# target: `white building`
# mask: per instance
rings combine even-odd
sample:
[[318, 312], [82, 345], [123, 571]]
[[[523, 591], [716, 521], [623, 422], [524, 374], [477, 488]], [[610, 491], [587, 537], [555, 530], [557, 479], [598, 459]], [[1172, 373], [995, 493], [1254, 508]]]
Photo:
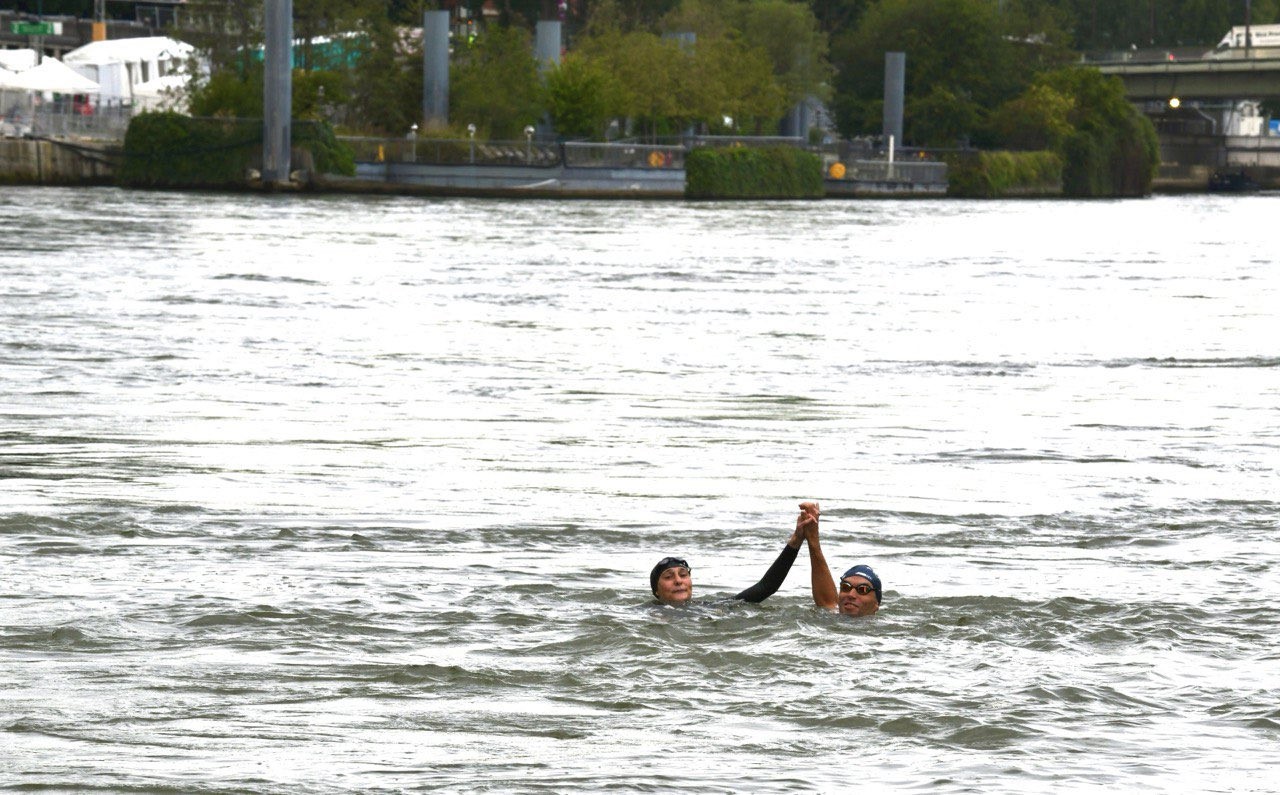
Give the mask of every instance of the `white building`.
[[65, 54], [63, 61], [77, 72], [98, 84], [100, 90], [99, 101], [103, 104], [133, 104], [135, 100], [135, 87], [144, 84], [153, 84], [160, 78], [186, 74], [195, 49], [190, 45], [167, 37], [144, 37], [96, 41]]

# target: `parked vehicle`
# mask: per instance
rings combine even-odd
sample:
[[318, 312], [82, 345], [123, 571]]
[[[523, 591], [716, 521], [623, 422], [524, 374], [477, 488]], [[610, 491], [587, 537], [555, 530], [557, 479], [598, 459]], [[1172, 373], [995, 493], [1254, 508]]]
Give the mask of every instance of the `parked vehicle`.
[[1239, 58], [1246, 57], [1246, 48], [1249, 52], [1249, 57], [1280, 57], [1280, 24], [1265, 24], [1267, 25], [1233, 26], [1208, 56], [1212, 58]]

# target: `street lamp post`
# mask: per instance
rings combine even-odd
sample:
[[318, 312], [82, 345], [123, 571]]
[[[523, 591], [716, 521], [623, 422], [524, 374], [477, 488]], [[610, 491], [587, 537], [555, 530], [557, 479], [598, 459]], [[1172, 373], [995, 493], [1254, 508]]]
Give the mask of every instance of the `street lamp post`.
[[531, 139], [534, 133], [535, 129], [532, 125], [525, 125], [524, 132], [526, 139], [526, 160], [527, 164], [531, 164]]
[[416, 146], [417, 132], [419, 128], [417, 124], [415, 123], [411, 125], [409, 136], [411, 143], [411, 156], [412, 162], [416, 163]]
[[475, 147], [474, 138], [476, 130], [476, 127], [474, 123], [470, 123], [467, 127], [467, 131], [470, 139], [470, 163], [475, 164]]

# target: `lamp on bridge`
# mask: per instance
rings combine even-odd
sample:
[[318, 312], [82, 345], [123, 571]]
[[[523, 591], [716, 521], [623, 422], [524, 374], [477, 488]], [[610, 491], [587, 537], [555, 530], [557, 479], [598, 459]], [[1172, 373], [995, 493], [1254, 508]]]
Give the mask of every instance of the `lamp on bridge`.
[[1180, 97], [1175, 96], [1168, 99], [1168, 104], [1170, 108], [1175, 109], [1179, 108], [1181, 104]]

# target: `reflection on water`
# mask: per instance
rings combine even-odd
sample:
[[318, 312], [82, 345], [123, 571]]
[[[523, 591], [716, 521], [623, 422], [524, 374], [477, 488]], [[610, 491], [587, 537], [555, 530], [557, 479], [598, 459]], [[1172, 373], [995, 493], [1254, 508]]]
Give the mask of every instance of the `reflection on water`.
[[[1275, 603], [1278, 278], [1262, 235], [1276, 197], [1164, 197], [1138, 202], [523, 203], [13, 189], [0, 196], [7, 232], [0, 246], [0, 591], [3, 595], [0, 782], [31, 788], [161, 791], [316, 792], [511, 789], [837, 790], [856, 778], [895, 790], [1050, 792], [1099, 788], [1255, 789], [1275, 762], [1280, 696]], [[823, 502], [824, 546], [833, 568], [870, 561], [885, 579], [886, 605], [874, 620], [848, 621], [812, 609], [804, 552], [782, 590], [762, 605], [649, 606], [646, 572], [665, 553], [689, 558], [700, 596], [731, 594], [757, 579], [792, 524], [796, 502]]]

